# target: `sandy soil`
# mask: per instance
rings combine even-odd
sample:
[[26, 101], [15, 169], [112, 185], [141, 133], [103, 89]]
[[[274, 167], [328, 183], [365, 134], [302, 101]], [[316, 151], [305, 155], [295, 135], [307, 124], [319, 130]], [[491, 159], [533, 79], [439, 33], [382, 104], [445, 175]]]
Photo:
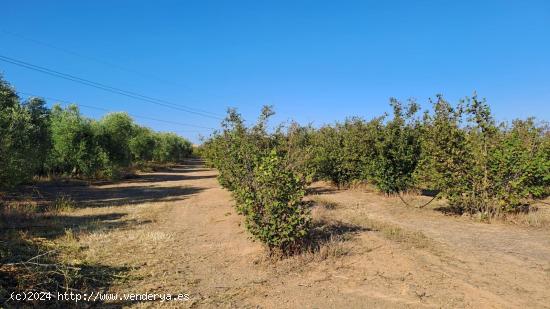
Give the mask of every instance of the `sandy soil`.
[[[145, 174], [138, 178], [119, 183], [62, 189], [87, 206], [74, 212], [72, 216], [106, 216], [98, 220], [98, 228], [82, 235], [79, 241], [84, 246], [89, 257], [112, 267], [128, 267], [130, 276], [111, 286], [110, 291], [125, 292], [188, 293], [190, 301], [177, 303], [143, 302], [127, 303], [123, 306], [143, 307], [336, 308], [394, 307], [495, 308], [550, 308], [550, 230], [495, 223], [487, 224], [456, 216], [448, 216], [434, 210], [438, 205], [424, 209], [407, 208], [396, 199], [358, 190], [337, 191], [321, 183], [314, 184], [308, 197], [318, 202], [313, 211], [314, 219], [334, 236], [318, 253], [302, 255], [275, 262], [266, 259], [262, 245], [250, 239], [242, 224], [242, 218], [235, 213], [230, 193], [219, 186], [215, 177], [217, 172], [195, 163], [159, 172]], [[329, 201], [336, 202], [332, 207], [322, 206]]]

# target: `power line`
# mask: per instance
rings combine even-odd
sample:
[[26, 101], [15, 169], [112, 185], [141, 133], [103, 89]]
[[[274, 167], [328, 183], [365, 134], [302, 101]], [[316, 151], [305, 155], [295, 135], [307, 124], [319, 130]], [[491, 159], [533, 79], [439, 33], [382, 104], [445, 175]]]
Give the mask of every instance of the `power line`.
[[85, 85], [113, 93], [139, 100], [162, 106], [169, 108], [210, 118], [221, 120], [222, 118], [217, 116], [213, 113], [179, 105], [163, 100], [143, 95], [136, 93], [89, 80], [43, 67], [9, 57], [0, 55], [0, 60], [9, 63], [32, 70], [56, 77], [68, 80]]
[[222, 119], [211, 115], [216, 115], [210, 112], [204, 111], [198, 109], [182, 106], [166, 101], [150, 97], [133, 92], [114, 87], [82, 78], [50, 69], [12, 58], [0, 55], [0, 61], [6, 62], [50, 75], [79, 83], [103, 90], [105, 91], [122, 95], [147, 102], [182, 111], [216, 119]]
[[[110, 110], [105, 108], [89, 105], [77, 103], [70, 102], [70, 101], [57, 98], [50, 97], [37, 95], [29, 92], [18, 91], [19, 95], [20, 94], [26, 95], [30, 97], [36, 97], [55, 101], [63, 103], [67, 105], [74, 104], [78, 106], [84, 107], [92, 109], [99, 110], [107, 112], [113, 112]], [[150, 120], [183, 126], [199, 128], [211, 130], [215, 130], [214, 128], [183, 123], [161, 119], [145, 116], [133, 114], [128, 113], [128, 115], [132, 117]], [[201, 132], [199, 131], [193, 131], [189, 130], [188, 132]]]
[[[4, 29], [0, 29], [0, 32], [25, 41], [31, 42], [38, 45], [44, 46], [53, 50], [59, 51], [67, 54], [85, 59], [113, 68], [130, 73], [139, 75], [144, 78], [155, 80], [158, 82], [169, 83], [176, 86], [185, 88], [189, 90], [193, 90], [187, 86], [180, 83], [176, 82], [163, 78], [157, 76], [152, 74], [122, 66], [116, 63], [102, 59], [100, 58], [79, 53], [69, 49], [61, 47], [42, 41], [31, 38], [21, 34], [8, 31]], [[218, 98], [221, 96], [217, 96]]]
[[111, 67], [134, 74], [138, 74], [148, 78], [152, 78], [158, 81], [164, 82], [168, 82], [174, 84], [178, 84], [171, 81], [148, 74], [139, 71], [124, 67], [112, 62], [103, 60], [99, 58], [94, 57], [83, 54], [64, 48], [62, 48], [52, 44], [38, 40], [16, 33], [2, 29], [0, 29], [0, 32], [24, 40], [31, 42], [35, 44], [44, 46], [54, 50], [60, 51], [65, 53], [71, 55], [82, 58], [102, 64]]

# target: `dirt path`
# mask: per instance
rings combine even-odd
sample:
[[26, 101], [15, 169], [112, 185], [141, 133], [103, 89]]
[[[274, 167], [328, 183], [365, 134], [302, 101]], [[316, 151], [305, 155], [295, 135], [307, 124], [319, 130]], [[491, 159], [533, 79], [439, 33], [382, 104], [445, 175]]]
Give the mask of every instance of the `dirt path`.
[[[550, 308], [550, 231], [522, 228], [509, 225], [475, 223], [460, 218], [445, 216], [432, 210], [420, 210], [405, 208], [395, 201], [375, 194], [352, 191], [317, 190], [320, 198], [339, 202], [335, 209], [315, 208], [314, 215], [317, 220], [330, 221], [339, 240], [329, 243], [318, 253], [299, 256], [274, 263], [264, 260], [262, 245], [251, 240], [242, 225], [242, 218], [235, 213], [230, 194], [216, 183], [215, 171], [194, 164], [150, 174], [123, 183], [92, 187], [101, 198], [112, 203], [79, 211], [75, 215], [122, 213], [121, 221], [136, 223], [119, 228], [95, 231], [79, 240], [87, 247], [90, 256], [113, 266], [125, 265], [131, 268], [130, 278], [113, 286], [112, 291], [130, 292], [189, 293], [192, 299], [182, 306], [193, 307], [332, 308], [389, 307]], [[131, 303], [134, 307], [181, 307], [183, 303]], [[346, 229], [350, 223], [362, 229]], [[147, 191], [157, 195], [148, 199]], [[132, 204], [133, 195], [139, 200]]]

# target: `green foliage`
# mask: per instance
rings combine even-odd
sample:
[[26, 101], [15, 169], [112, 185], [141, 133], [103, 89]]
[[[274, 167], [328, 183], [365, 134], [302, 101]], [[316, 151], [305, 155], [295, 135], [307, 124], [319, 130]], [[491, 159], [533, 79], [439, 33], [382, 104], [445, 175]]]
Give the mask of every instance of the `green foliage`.
[[58, 105], [53, 107], [51, 115], [51, 127], [52, 147], [51, 154], [48, 165], [51, 172], [58, 174], [69, 174], [75, 176], [82, 175], [88, 177], [98, 177], [102, 175], [110, 176], [112, 172], [112, 165], [109, 160], [109, 156], [105, 149], [101, 147], [93, 126], [92, 121], [82, 116], [76, 105], [71, 105], [64, 109]]
[[316, 169], [313, 161], [314, 157], [314, 151], [313, 142], [315, 135], [315, 129], [311, 126], [302, 126], [295, 122], [293, 122], [287, 127], [282, 126], [278, 127], [274, 135], [276, 147], [279, 153], [285, 153], [285, 165], [302, 179], [305, 183], [309, 183], [314, 179]]
[[162, 163], [173, 162], [181, 162], [185, 158], [189, 157], [192, 152], [192, 146], [190, 142], [173, 133], [157, 133], [153, 135], [154, 142], [153, 161]]
[[475, 161], [468, 143], [467, 131], [461, 128], [464, 110], [461, 105], [454, 109], [440, 94], [433, 104], [433, 115], [425, 113], [421, 134], [421, 154], [419, 164], [415, 174], [417, 184], [428, 188], [442, 190], [441, 195], [447, 197], [452, 204], [458, 204], [464, 193], [469, 191], [470, 175], [470, 170]]
[[[474, 95], [454, 107], [439, 96], [433, 104], [433, 112], [425, 112], [423, 120], [414, 118], [419, 108], [413, 100], [406, 106], [392, 98], [393, 118], [386, 120], [385, 115], [367, 122], [359, 118], [349, 118], [345, 122], [317, 129], [292, 123], [287, 127], [280, 126], [272, 133], [267, 133], [267, 120], [274, 114], [270, 107], [264, 108], [256, 124], [248, 128], [236, 110], [229, 110], [220, 132], [215, 132], [198, 150], [208, 165], [219, 169], [219, 182], [233, 192], [238, 212], [246, 216], [251, 232], [271, 247], [291, 251], [290, 239], [299, 243], [305, 221], [284, 221], [307, 217], [301, 205], [301, 188], [315, 179], [327, 179], [342, 187], [357, 182], [372, 182], [384, 193], [397, 193], [414, 188], [437, 189], [451, 206], [462, 212], [480, 212], [487, 216], [522, 210], [532, 200], [550, 195], [550, 131], [547, 125], [541, 125], [530, 119], [499, 124], [493, 119], [488, 104]], [[172, 133], [158, 133], [137, 125], [126, 113], [110, 113], [97, 122], [83, 116], [75, 105], [62, 108], [56, 104], [50, 111], [43, 100], [34, 98], [22, 103], [14, 89], [0, 78], [0, 189], [4, 190], [30, 180], [34, 175], [61, 174], [79, 177], [115, 177], [120, 171], [137, 163], [153, 161], [160, 163], [179, 162], [193, 154], [194, 150], [190, 142]]]
[[33, 98], [22, 104], [24, 108], [30, 115], [30, 119], [32, 126], [32, 132], [29, 133], [33, 144], [31, 151], [27, 153], [27, 162], [35, 173], [42, 174], [46, 174], [46, 162], [49, 155], [52, 144], [51, 140], [50, 123], [50, 110], [46, 107], [46, 103], [43, 99], [37, 98]]
[[[484, 100], [480, 100], [475, 96], [464, 101], [455, 109], [440, 96], [434, 106], [434, 116], [426, 115], [422, 135], [422, 158], [416, 173], [419, 183], [441, 191], [441, 195], [448, 199], [450, 205], [461, 212], [480, 213], [489, 216], [518, 211], [528, 204], [531, 199], [540, 198], [548, 194], [550, 171], [550, 153], [547, 146], [548, 140], [548, 128], [536, 125], [533, 119], [514, 121], [511, 128], [496, 125], [491, 115], [489, 107]], [[464, 116], [467, 116], [468, 126], [462, 126]]]
[[133, 162], [145, 162], [152, 161], [156, 143], [154, 132], [148, 128], [143, 127], [135, 126], [134, 130], [135, 134], [129, 141], [128, 145], [131, 153]]
[[305, 186], [301, 179], [284, 166], [281, 157], [273, 149], [268, 156], [264, 157], [254, 171], [254, 200], [249, 200], [248, 213], [246, 219], [247, 229], [272, 250], [280, 250], [285, 254], [296, 252], [301, 249], [310, 229], [310, 215], [302, 200], [305, 193]]
[[376, 118], [368, 122], [358, 118], [349, 118], [342, 124], [337, 123], [334, 127], [328, 126], [323, 127], [316, 132], [313, 143], [314, 154], [313, 159], [313, 165], [316, 171], [316, 177], [320, 179], [327, 179], [333, 182], [339, 187], [345, 186], [353, 182], [364, 181], [368, 179], [374, 174], [376, 151], [376, 143], [382, 131], [382, 122], [383, 118]]
[[513, 122], [512, 128], [499, 132], [497, 139], [498, 145], [494, 146], [487, 159], [488, 175], [490, 186], [490, 196], [493, 200], [493, 211], [507, 212], [516, 211], [518, 207], [526, 205], [529, 199], [543, 197], [549, 185], [550, 165], [548, 158], [548, 149], [544, 148], [542, 136], [544, 129], [535, 125], [532, 118], [525, 121], [517, 120]]
[[234, 110], [230, 109], [222, 126], [224, 131], [215, 133], [210, 139], [203, 144], [201, 152], [210, 166], [216, 167], [219, 171], [219, 182], [232, 192], [236, 202], [236, 210], [245, 216], [246, 226], [253, 236], [263, 242], [272, 253], [276, 251], [286, 255], [300, 249], [309, 233], [310, 223], [309, 212], [302, 201], [305, 191], [305, 176], [294, 171], [304, 170], [299, 163], [291, 164], [290, 158], [298, 158], [293, 146], [299, 145], [306, 146], [307, 130], [298, 134], [296, 127], [289, 131], [302, 137], [286, 138], [280, 130], [274, 134], [266, 133], [267, 120], [273, 113], [269, 107], [265, 107], [256, 124], [250, 128], [245, 126], [241, 116]]
[[339, 187], [349, 181], [350, 177], [344, 168], [343, 143], [343, 137], [340, 133], [337, 128], [329, 126], [321, 127], [314, 138], [314, 153], [313, 162], [316, 169], [316, 177], [323, 179], [327, 179], [331, 181]]
[[397, 193], [408, 190], [413, 184], [413, 175], [420, 157], [420, 123], [413, 118], [419, 108], [415, 102], [411, 100], [404, 113], [402, 104], [393, 98], [390, 102], [394, 111], [394, 118], [386, 124], [381, 131], [379, 136], [376, 141], [375, 146], [376, 156], [374, 162], [373, 175], [373, 179], [378, 188], [383, 192], [388, 193]]
[[20, 183], [30, 180], [36, 169], [39, 165], [38, 158], [29, 157], [30, 154], [37, 154], [37, 140], [40, 136], [40, 129], [37, 127], [38, 121], [30, 108], [25, 108], [19, 101], [18, 97], [10, 85], [0, 78], [0, 189], [9, 188]]
[[16, 185], [30, 180], [34, 175], [59, 174], [77, 177], [110, 178], [116, 177], [120, 170], [130, 167], [136, 162], [145, 162], [154, 160], [162, 163], [179, 162], [192, 154], [192, 146], [190, 142], [172, 133], [156, 133], [146, 128], [136, 125], [126, 113], [110, 113], [97, 122], [81, 115], [76, 104], [63, 108], [56, 104], [51, 110], [47, 108], [44, 100], [36, 98], [21, 103], [14, 89], [0, 78], [0, 190], [8, 189]]
[[130, 165], [132, 158], [130, 147], [130, 141], [135, 135], [135, 126], [133, 120], [128, 114], [120, 112], [115, 113], [110, 113], [106, 115], [97, 122], [94, 123], [94, 129], [98, 142], [102, 149], [104, 149], [108, 156], [110, 161], [113, 165], [122, 167]]
[[390, 103], [393, 109], [393, 118], [386, 120], [385, 116], [366, 122], [359, 118], [351, 118], [342, 123], [315, 129], [310, 126], [302, 127], [294, 123], [287, 128], [279, 127], [274, 134], [266, 134], [265, 129], [265, 120], [270, 115], [268, 111], [253, 128], [247, 128], [240, 116], [233, 110], [224, 124], [224, 131], [215, 135], [204, 143], [201, 152], [208, 164], [220, 170], [219, 182], [233, 192], [240, 212], [246, 215], [257, 212], [250, 209], [258, 199], [256, 171], [265, 158], [270, 156], [269, 151], [275, 149], [283, 165], [304, 183], [317, 179], [330, 180], [340, 188], [356, 182], [371, 182], [382, 192], [392, 194], [415, 188], [424, 188], [438, 191], [439, 197], [445, 197], [453, 208], [460, 212], [481, 213], [487, 216], [522, 210], [535, 198], [541, 198], [550, 194], [550, 134], [548, 126], [537, 125], [533, 119], [514, 121], [510, 127], [505, 124], [497, 125], [486, 102], [475, 95], [462, 101], [455, 108], [439, 95], [433, 105], [433, 112], [425, 112], [423, 119], [416, 118], [419, 107], [413, 100], [406, 107], [393, 98]]

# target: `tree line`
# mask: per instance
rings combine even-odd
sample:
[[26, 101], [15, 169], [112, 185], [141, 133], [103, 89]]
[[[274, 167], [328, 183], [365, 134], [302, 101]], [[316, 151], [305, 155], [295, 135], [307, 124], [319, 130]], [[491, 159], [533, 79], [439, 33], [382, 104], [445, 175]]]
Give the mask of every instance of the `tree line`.
[[122, 112], [110, 113], [97, 120], [90, 119], [82, 115], [76, 105], [70, 105], [64, 108], [59, 105], [48, 108], [45, 101], [39, 98], [33, 98], [23, 101], [18, 96], [14, 88], [0, 77], [0, 189], [7, 189], [30, 180], [37, 175], [65, 175], [73, 177], [100, 178], [116, 178], [125, 169], [137, 163], [154, 161], [161, 163], [178, 162], [192, 154], [192, 146], [189, 141], [175, 134], [158, 132], [136, 124], [128, 114]]
[[419, 104], [412, 100], [405, 104], [395, 99], [389, 100], [393, 112], [367, 121], [358, 117], [351, 117], [342, 122], [317, 128], [297, 124], [281, 125], [271, 131], [267, 130], [267, 120], [274, 112], [266, 106], [255, 126], [247, 127], [242, 118], [234, 109], [229, 111], [221, 131], [215, 133], [203, 143], [200, 151], [208, 165], [219, 169], [219, 182], [233, 193], [238, 211], [245, 216], [246, 226], [253, 235], [264, 242], [272, 250], [291, 252], [307, 243], [310, 223], [308, 211], [302, 200], [307, 184], [315, 180], [329, 180], [341, 189], [355, 183], [369, 183], [385, 194], [399, 194], [409, 191], [424, 189], [436, 192], [438, 198], [445, 198], [452, 209], [459, 213], [479, 213], [487, 217], [528, 210], [531, 202], [550, 194], [550, 130], [548, 124], [537, 122], [534, 118], [498, 123], [494, 118], [486, 101], [475, 95], [453, 105], [439, 95], [431, 102], [431, 109], [422, 113]]

